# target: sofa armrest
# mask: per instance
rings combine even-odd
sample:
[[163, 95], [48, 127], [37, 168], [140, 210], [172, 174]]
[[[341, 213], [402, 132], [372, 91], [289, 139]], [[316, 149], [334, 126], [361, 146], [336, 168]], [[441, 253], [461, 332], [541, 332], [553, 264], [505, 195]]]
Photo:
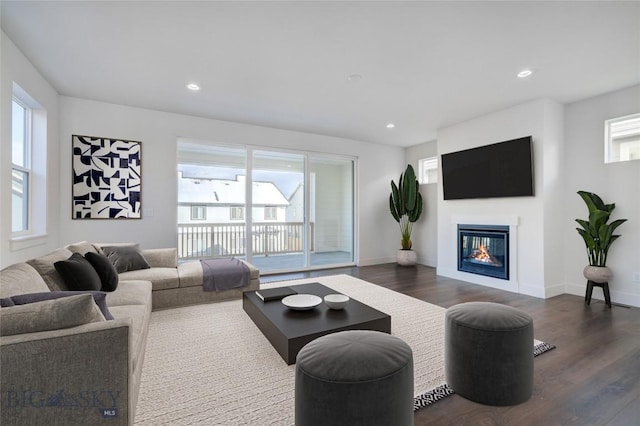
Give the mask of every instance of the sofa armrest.
[[142, 252], [143, 255], [151, 267], [158, 267], [177, 268], [177, 248], [161, 248], [159, 249], [143, 249]]
[[130, 380], [133, 367], [130, 352], [130, 320], [118, 319], [109, 321], [91, 323], [72, 328], [2, 337], [0, 344], [0, 386], [2, 393], [0, 424], [62, 424], [67, 425], [132, 424], [135, 407], [132, 407], [132, 384]]

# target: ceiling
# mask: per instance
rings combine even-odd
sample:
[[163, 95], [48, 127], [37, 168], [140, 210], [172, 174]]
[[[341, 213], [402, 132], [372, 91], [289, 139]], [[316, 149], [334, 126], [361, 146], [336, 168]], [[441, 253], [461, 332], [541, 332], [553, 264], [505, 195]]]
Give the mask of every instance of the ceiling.
[[[425, 1], [324, 2], [112, 1], [0, 1], [2, 29], [61, 95], [204, 117], [335, 136], [406, 147], [435, 139], [439, 128], [544, 96], [565, 104], [640, 83], [640, 2], [600, 2], [558, 1], [547, 2]], [[198, 83], [202, 90], [192, 93], [184, 87], [189, 81]], [[515, 75], [527, 67], [535, 72], [523, 80]], [[385, 128], [392, 121], [396, 128]]]

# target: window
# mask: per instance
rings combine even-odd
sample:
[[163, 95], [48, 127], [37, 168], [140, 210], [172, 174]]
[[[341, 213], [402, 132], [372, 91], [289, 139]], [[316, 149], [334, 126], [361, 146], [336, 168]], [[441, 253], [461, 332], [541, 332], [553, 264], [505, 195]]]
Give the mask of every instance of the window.
[[636, 160], [640, 160], [640, 113], [630, 115], [616, 118], [605, 121], [605, 163]]
[[191, 208], [191, 219], [194, 220], [206, 220], [206, 206], [202, 205], [192, 205]]
[[268, 206], [264, 207], [264, 219], [267, 220], [276, 220], [277, 218], [277, 207], [271, 206]]
[[420, 159], [419, 162], [418, 179], [420, 184], [428, 184], [437, 183], [438, 173], [438, 161], [437, 157], [430, 157], [428, 158]]
[[18, 99], [15, 96], [12, 101], [12, 211], [12, 232], [16, 234], [27, 233], [30, 229], [30, 180], [32, 174], [31, 169], [31, 109]]
[[48, 132], [47, 112], [39, 102], [14, 82], [12, 89], [11, 128], [11, 181], [4, 184], [11, 185], [11, 250], [20, 250], [46, 242], [47, 218], [47, 139]]
[[244, 220], [244, 207], [231, 207], [230, 210], [230, 219], [233, 220]]

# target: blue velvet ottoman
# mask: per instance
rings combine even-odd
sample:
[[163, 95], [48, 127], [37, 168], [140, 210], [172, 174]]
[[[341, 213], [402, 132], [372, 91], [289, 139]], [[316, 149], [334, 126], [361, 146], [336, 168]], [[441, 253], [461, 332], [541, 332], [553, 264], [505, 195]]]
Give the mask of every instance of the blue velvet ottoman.
[[316, 339], [304, 346], [297, 356], [295, 386], [295, 426], [370, 425], [393, 426], [413, 425], [413, 357], [411, 349], [404, 341], [385, 333], [374, 331], [353, 330], [334, 333]]
[[496, 406], [516, 405], [529, 400], [533, 389], [533, 322], [530, 316], [515, 308], [495, 303], [483, 302], [472, 302], [455, 305], [449, 308], [446, 313], [445, 334], [445, 374], [448, 385], [457, 393], [465, 398], [479, 403]]

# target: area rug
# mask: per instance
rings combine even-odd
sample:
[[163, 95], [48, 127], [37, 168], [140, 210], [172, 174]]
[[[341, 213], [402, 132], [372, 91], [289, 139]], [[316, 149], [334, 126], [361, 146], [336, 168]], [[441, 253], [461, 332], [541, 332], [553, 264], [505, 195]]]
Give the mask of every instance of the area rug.
[[[196, 424], [219, 425], [294, 425], [294, 391], [295, 365], [288, 366], [243, 310], [241, 300], [157, 311], [152, 313], [135, 420], [135, 425], [187, 425]], [[414, 393], [419, 404], [444, 385], [444, 321], [445, 309], [347, 275], [337, 275], [300, 280], [263, 284], [264, 288], [319, 282], [392, 316], [392, 334], [407, 342], [413, 350], [414, 362]]]

